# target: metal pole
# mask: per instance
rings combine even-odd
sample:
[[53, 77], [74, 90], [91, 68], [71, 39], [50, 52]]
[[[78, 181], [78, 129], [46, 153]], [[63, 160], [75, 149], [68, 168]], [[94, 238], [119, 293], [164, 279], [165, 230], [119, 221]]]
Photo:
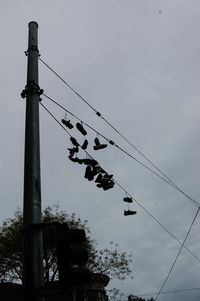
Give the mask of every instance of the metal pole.
[[25, 151], [24, 174], [24, 208], [23, 212], [24, 226], [24, 248], [23, 250], [24, 254], [23, 267], [24, 271], [23, 284], [26, 293], [30, 294], [29, 300], [44, 300], [44, 298], [34, 297], [34, 293], [39, 288], [44, 287], [43, 260], [43, 250], [42, 231], [34, 228], [30, 230], [32, 225], [41, 223], [41, 192], [40, 169], [40, 153], [39, 130], [39, 104], [41, 91], [38, 85], [38, 58], [39, 54], [38, 49], [38, 24], [35, 22], [29, 22], [29, 32], [28, 49], [26, 53], [28, 57], [27, 78], [27, 84], [25, 89], [22, 93], [22, 97], [26, 98], [26, 113], [25, 136]]

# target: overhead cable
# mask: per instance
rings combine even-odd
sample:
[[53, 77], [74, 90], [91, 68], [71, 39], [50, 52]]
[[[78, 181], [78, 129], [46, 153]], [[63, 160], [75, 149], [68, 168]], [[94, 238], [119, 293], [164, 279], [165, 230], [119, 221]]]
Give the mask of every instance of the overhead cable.
[[[193, 288], [179, 289], [168, 291], [164, 291], [160, 293], [161, 295], [164, 294], [170, 294], [182, 292], [187, 292], [191, 291], [200, 290], [200, 287], [196, 287], [198, 288]], [[156, 295], [159, 293], [157, 292], [153, 293], [143, 294], [135, 294], [141, 297], [152, 296]]]
[[53, 99], [44, 93], [43, 94], [44, 96], [58, 106], [75, 118], [82, 122], [84, 124], [89, 128], [95, 132], [109, 142], [109, 143], [117, 148], [145, 168], [158, 177], [176, 190], [178, 191], [191, 201], [192, 203], [198, 207], [200, 206], [200, 205], [197, 201], [192, 198], [186, 193], [176, 185], [169, 180], [163, 177], [156, 172], [152, 169], [133, 156], [125, 150], [119, 146], [111, 140], [103, 135], [103, 134], [96, 130], [91, 126], [72, 113], [68, 110]]
[[[190, 250], [187, 247], [183, 246], [183, 243], [165, 227], [162, 223], [158, 221], [158, 219], [153, 216], [148, 210], [135, 199], [122, 185], [113, 178], [113, 180], [125, 193], [125, 194], [130, 196], [144, 211], [158, 223], [161, 227], [185, 249], [194, 257], [200, 262], [200, 258], [197, 256]], [[48, 110], [44, 104], [40, 102], [40, 104], [48, 113], [67, 133], [70, 137], [72, 137], [71, 135], [54, 115]], [[84, 150], [84, 151], [89, 157], [93, 159], [93, 158], [88, 152]], [[198, 209], [200, 209], [199, 207]]]
[[116, 132], [131, 146], [146, 160], [158, 171], [169, 181], [174, 185], [176, 186], [176, 184], [154, 163], [145, 155], [128, 139], [118, 130], [99, 112], [91, 105], [90, 105], [88, 101], [83, 97], [70, 85], [56, 72], [43, 60], [39, 57], [39, 60], [53, 73], [69, 88], [83, 101], [95, 112], [97, 116], [102, 118], [112, 129]]
[[180, 249], [179, 250], [177, 255], [167, 275], [157, 295], [156, 296], [155, 301], [158, 299], [168, 279], [176, 263], [184, 245], [190, 233], [196, 219], [199, 212], [200, 208], [198, 208], [196, 213], [190, 226], [188, 231], [182, 244]]

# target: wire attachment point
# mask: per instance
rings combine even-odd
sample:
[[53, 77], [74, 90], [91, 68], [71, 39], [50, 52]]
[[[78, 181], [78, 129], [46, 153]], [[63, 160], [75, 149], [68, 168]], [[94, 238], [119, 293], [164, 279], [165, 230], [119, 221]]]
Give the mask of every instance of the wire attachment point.
[[[21, 96], [22, 98], [26, 98], [28, 96], [36, 94], [40, 96], [41, 95], [43, 94], [44, 90], [42, 89], [40, 89], [39, 85], [36, 84], [35, 81], [28, 81], [27, 85], [26, 85], [24, 90], [22, 91]], [[41, 101], [41, 97], [39, 100]]]
[[27, 57], [28, 55], [30, 51], [30, 50], [35, 51], [39, 52], [38, 53], [38, 56], [40, 56], [39, 51], [36, 45], [33, 45], [30, 47], [25, 51], [24, 52]]

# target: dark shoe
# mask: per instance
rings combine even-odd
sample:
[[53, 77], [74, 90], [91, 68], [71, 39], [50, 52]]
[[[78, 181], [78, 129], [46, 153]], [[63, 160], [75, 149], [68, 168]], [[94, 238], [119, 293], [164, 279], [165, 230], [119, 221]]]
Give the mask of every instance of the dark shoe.
[[78, 158], [77, 157], [73, 158], [72, 155], [69, 155], [68, 158], [73, 162], [77, 163], [78, 162]]
[[123, 201], [128, 203], [132, 203], [133, 202], [132, 198], [128, 197], [124, 197], [126, 198], [123, 198]]
[[66, 121], [65, 119], [62, 119], [62, 123], [67, 127], [70, 129], [72, 129], [74, 127], [70, 122], [70, 120]]
[[81, 147], [83, 150], [87, 149], [88, 144], [88, 140], [86, 139]]
[[85, 173], [85, 178], [89, 180], [90, 181], [94, 179], [94, 175], [93, 177], [91, 166], [88, 165], [86, 168]]
[[110, 181], [113, 176], [112, 174], [110, 175], [107, 174], [107, 173], [103, 176], [102, 181], [102, 183], [106, 183]]
[[103, 177], [101, 173], [97, 176], [97, 177], [95, 181], [97, 183], [102, 183], [102, 179]]
[[99, 139], [97, 138], [94, 139], [95, 145], [100, 145]]
[[93, 148], [95, 150], [103, 149], [107, 147], [107, 144], [101, 144], [98, 138], [96, 138], [94, 139], [95, 145]]
[[93, 172], [94, 176], [95, 176], [100, 173], [103, 173], [104, 171], [101, 167], [97, 165], [98, 166], [94, 166], [93, 168]]
[[92, 159], [83, 159], [83, 163], [86, 165], [89, 165], [93, 167], [94, 168], [97, 164], [98, 166], [98, 162], [96, 160]]
[[71, 156], [72, 156], [76, 153], [78, 153], [79, 149], [78, 147], [73, 147], [75, 148], [68, 148], [69, 151]]
[[124, 211], [124, 216], [133, 215], [134, 215], [138, 212], [134, 211], [128, 210], [126, 211]]
[[87, 133], [86, 131], [83, 127], [81, 123], [77, 123], [76, 126], [77, 128], [84, 136], [88, 134]]
[[110, 183], [105, 183], [107, 184], [101, 183], [97, 184], [96, 186], [99, 188], [103, 188], [103, 190], [107, 190], [113, 188], [115, 184], [113, 181], [110, 181]]
[[110, 181], [109, 183], [103, 184], [103, 189], [106, 190], [113, 188], [115, 184], [114, 181]]
[[70, 140], [74, 146], [78, 147], [79, 145], [79, 144], [75, 138], [71, 136], [70, 139]]
[[96, 145], [92, 148], [95, 150], [98, 150], [106, 148], [108, 145], [106, 144], [98, 144], [100, 145]]

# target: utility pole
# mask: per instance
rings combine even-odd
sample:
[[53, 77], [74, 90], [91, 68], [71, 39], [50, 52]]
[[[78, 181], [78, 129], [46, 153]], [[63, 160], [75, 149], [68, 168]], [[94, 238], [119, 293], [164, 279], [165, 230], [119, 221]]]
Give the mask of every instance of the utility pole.
[[34, 227], [35, 224], [41, 224], [41, 191], [40, 168], [40, 152], [39, 129], [39, 103], [42, 92], [38, 84], [38, 59], [39, 55], [38, 46], [38, 24], [35, 22], [30, 22], [29, 27], [28, 50], [25, 52], [28, 58], [27, 77], [27, 84], [21, 95], [24, 98], [26, 98], [26, 113], [25, 136], [25, 150], [24, 173], [24, 206], [23, 211], [24, 227], [23, 260], [23, 283], [25, 294], [25, 300], [44, 300], [44, 297], [36, 297], [35, 294], [39, 289], [44, 287], [43, 255], [43, 240], [41, 228]]

